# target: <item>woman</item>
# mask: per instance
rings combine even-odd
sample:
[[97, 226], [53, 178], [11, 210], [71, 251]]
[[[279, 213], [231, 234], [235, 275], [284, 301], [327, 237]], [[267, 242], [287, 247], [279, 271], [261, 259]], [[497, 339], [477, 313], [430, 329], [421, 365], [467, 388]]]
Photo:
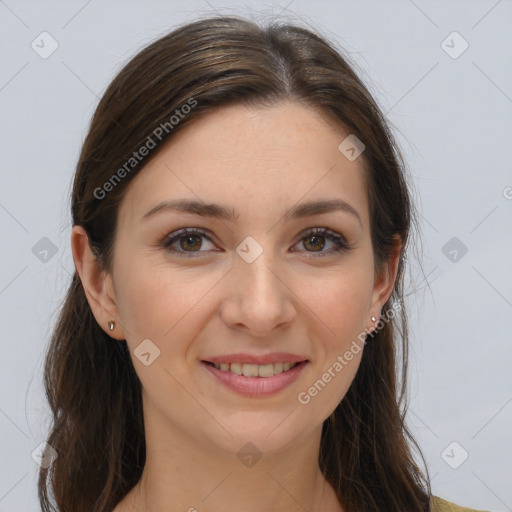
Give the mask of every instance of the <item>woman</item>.
[[[246, 20], [231, 17], [202, 20], [183, 26], [145, 48], [118, 73], [98, 105], [78, 163], [72, 195], [72, 249], [76, 270], [47, 354], [44, 383], [55, 420], [47, 442], [59, 454], [48, 469], [40, 469], [39, 494], [43, 510], [83, 512], [174, 511], [418, 511], [467, 510], [431, 496], [429, 480], [413, 459], [411, 446], [416, 446], [404, 423], [407, 351], [407, 330], [402, 281], [409, 231], [415, 219], [400, 155], [379, 108], [347, 62], [327, 41], [301, 27], [275, 24], [263, 29]], [[57, 506], [51, 509], [49, 489]]]

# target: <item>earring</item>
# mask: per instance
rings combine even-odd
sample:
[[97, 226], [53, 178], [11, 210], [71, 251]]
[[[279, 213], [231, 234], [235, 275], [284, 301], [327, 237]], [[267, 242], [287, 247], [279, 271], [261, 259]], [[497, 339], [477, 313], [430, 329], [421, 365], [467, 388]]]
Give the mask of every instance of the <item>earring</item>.
[[377, 319], [373, 316], [372, 315], [371, 319], [374, 323], [376, 320]]
[[115, 322], [113, 321], [109, 321], [108, 326], [109, 330], [112, 331], [114, 330], [115, 326]]

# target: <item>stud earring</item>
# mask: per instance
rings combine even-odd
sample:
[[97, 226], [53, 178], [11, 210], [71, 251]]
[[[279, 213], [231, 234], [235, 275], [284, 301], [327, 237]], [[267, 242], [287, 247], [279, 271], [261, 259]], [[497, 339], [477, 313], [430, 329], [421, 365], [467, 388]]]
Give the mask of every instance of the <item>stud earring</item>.
[[115, 322], [113, 321], [109, 321], [108, 326], [109, 330], [112, 331], [114, 330], [115, 326]]
[[372, 315], [371, 319], [374, 323], [376, 320], [377, 319], [373, 316]]

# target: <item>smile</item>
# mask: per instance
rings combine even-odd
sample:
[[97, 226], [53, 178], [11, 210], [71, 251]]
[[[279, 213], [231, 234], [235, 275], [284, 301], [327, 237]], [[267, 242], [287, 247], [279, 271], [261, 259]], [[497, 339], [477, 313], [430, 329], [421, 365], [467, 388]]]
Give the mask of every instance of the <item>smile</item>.
[[310, 360], [303, 360], [299, 362], [292, 362], [288, 361], [282, 362], [261, 364], [237, 362], [229, 363], [213, 362], [202, 360], [201, 365], [214, 378], [213, 382], [220, 384], [221, 386], [241, 395], [254, 398], [275, 395], [289, 387], [310, 364]]
[[299, 363], [285, 362], [271, 363], [262, 365], [246, 363], [212, 363], [206, 362], [206, 363], [214, 366], [218, 370], [232, 373], [236, 375], [242, 375], [246, 377], [262, 377], [266, 378], [274, 376], [290, 370], [290, 369], [294, 367]]

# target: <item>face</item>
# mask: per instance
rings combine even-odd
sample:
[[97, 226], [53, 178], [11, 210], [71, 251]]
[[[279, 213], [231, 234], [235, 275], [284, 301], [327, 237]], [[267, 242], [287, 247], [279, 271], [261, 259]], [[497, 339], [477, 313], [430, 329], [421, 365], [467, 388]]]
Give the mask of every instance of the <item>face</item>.
[[[210, 113], [181, 130], [131, 183], [120, 207], [112, 271], [106, 281], [115, 305], [116, 337], [126, 340], [138, 375], [142, 383], [146, 418], [170, 432], [185, 434], [196, 443], [232, 453], [250, 441], [263, 452], [291, 447], [317, 431], [343, 398], [358, 369], [363, 350], [350, 350], [354, 341], [372, 325], [370, 316], [377, 315], [391, 292], [390, 283], [374, 276], [368, 205], [362, 158], [350, 162], [337, 148], [347, 134], [309, 107], [286, 102], [264, 110], [232, 105]], [[343, 356], [352, 351], [350, 360]]]

